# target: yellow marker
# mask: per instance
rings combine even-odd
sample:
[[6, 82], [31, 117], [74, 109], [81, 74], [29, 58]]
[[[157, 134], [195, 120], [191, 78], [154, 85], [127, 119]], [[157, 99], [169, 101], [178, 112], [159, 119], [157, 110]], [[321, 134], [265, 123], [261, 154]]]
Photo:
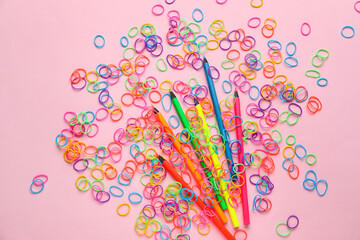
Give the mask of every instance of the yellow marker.
[[[208, 135], [208, 133], [210, 133], [201, 105], [197, 102], [195, 106], [198, 110], [198, 114], [202, 120], [203, 124], [202, 129], [204, 133], [206, 141], [207, 142], [209, 151], [210, 151], [214, 166], [217, 170], [217, 174], [219, 175], [221, 170], [221, 165], [219, 161], [218, 155], [214, 152], [213, 145], [210, 141], [210, 139]], [[237, 215], [235, 209], [230, 205], [229, 200], [230, 195], [227, 189], [227, 185], [226, 182], [221, 179], [219, 180], [220, 188], [220, 189], [224, 190], [224, 196], [226, 204], [227, 204], [231, 220], [234, 228], [235, 228], [239, 227], [239, 223]]]

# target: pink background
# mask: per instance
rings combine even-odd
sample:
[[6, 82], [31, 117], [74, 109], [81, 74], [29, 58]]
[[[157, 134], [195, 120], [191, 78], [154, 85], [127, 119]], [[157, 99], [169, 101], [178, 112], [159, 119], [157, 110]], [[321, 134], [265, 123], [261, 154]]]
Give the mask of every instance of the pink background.
[[[125, 194], [121, 199], [113, 197], [110, 202], [102, 205], [93, 200], [89, 192], [83, 193], [75, 189], [75, 181], [78, 175], [62, 158], [62, 150], [57, 149], [54, 138], [65, 126], [62, 115], [67, 111], [97, 110], [99, 106], [96, 96], [85, 91], [75, 92], [70, 85], [69, 78], [72, 71], [80, 67], [90, 71], [100, 63], [117, 64], [122, 57], [123, 48], [119, 44], [120, 37], [127, 34], [130, 27], [148, 22], [154, 24], [159, 35], [164, 36], [169, 26], [165, 14], [159, 17], [151, 15], [151, 6], [165, 1], [68, 1], [21, 1], [1, 0], [0, 5], [0, 28], [1, 38], [0, 71], [2, 82], [0, 89], [1, 123], [1, 157], [0, 180], [2, 188], [0, 204], [0, 240], [35, 239], [137, 239], [146, 237], [137, 235], [134, 229], [135, 220], [146, 201], [138, 205], [132, 205], [131, 213], [125, 217], [117, 216], [116, 209], [119, 203], [126, 202], [130, 191], [143, 191], [137, 173], [130, 187], [123, 187]], [[278, 73], [287, 75], [289, 80], [296, 85], [305, 85], [311, 94], [319, 97], [323, 104], [323, 111], [311, 116], [306, 110], [295, 127], [279, 123], [277, 127], [284, 135], [295, 134], [299, 143], [303, 144], [309, 152], [317, 155], [319, 161], [311, 167], [298, 159], [294, 159], [301, 172], [298, 180], [292, 181], [281, 167], [282, 156], [275, 157], [276, 169], [271, 178], [276, 188], [269, 197], [273, 204], [272, 210], [264, 215], [251, 211], [251, 225], [247, 227], [248, 239], [282, 239], [275, 232], [275, 226], [293, 213], [299, 217], [301, 225], [287, 238], [292, 239], [360, 239], [359, 192], [357, 188], [359, 163], [356, 153], [360, 115], [358, 111], [359, 78], [360, 14], [353, 9], [354, 0], [339, 1], [317, 0], [288, 1], [284, 0], [264, 0], [264, 5], [258, 9], [251, 8], [249, 1], [230, 0], [224, 5], [217, 5], [214, 0], [201, 0], [183, 1], [177, 0], [172, 6], [164, 5], [166, 12], [176, 8], [189, 22], [194, 8], [201, 8], [205, 15], [202, 33], [208, 35], [207, 27], [214, 19], [222, 18], [228, 31], [242, 26], [248, 35], [254, 36], [257, 41], [256, 48], [265, 53], [267, 39], [261, 36], [260, 29], [249, 29], [246, 24], [249, 18], [256, 16], [263, 20], [268, 17], [274, 17], [278, 23], [273, 39], [279, 40], [284, 45], [293, 40], [297, 45], [296, 57], [299, 61], [299, 66], [290, 70], [284, 63], [276, 67]], [[311, 59], [319, 47], [330, 50], [330, 56], [319, 70], [329, 81], [328, 87], [317, 87], [315, 80], [304, 76], [304, 71], [312, 68]], [[93, 139], [83, 139], [88, 144], [108, 144], [116, 128], [123, 126], [126, 118], [140, 112], [137, 108], [131, 112], [124, 107], [126, 113], [122, 121], [114, 123], [108, 120], [101, 124], [98, 136]], [[154, 75], [161, 81], [166, 79], [186, 81], [195, 75], [204, 84], [204, 73], [189, 70], [180, 72], [171, 69], [164, 73], [157, 71], [154, 59], [144, 75]], [[314, 169], [320, 178], [326, 179], [330, 185], [325, 197], [320, 197], [314, 192], [305, 191], [301, 184], [308, 169]], [[35, 195], [30, 193], [29, 188], [32, 178], [39, 173], [46, 173], [50, 178], [42, 193]], [[218, 66], [226, 54], [221, 51], [206, 53], [211, 65]], [[353, 26], [356, 32], [353, 39], [344, 39], [340, 34], [341, 28], [347, 25]], [[94, 47], [93, 40], [96, 34], [102, 34], [107, 41], [102, 50]], [[122, 80], [110, 90], [117, 102], [124, 91]], [[303, 22], [309, 22], [313, 32], [307, 37], [300, 35], [300, 27]], [[223, 238], [213, 225], [208, 238]], [[182, 50], [166, 46], [162, 58], [167, 53], [182, 53]], [[123, 155], [123, 161], [117, 164], [117, 169], [122, 169], [125, 160], [129, 158], [127, 145]], [[269, 81], [261, 75], [252, 83], [260, 86]], [[193, 228], [190, 232], [192, 239], [206, 239]], [[247, 95], [241, 94], [242, 108], [251, 102]], [[250, 203], [257, 192], [253, 186], [249, 186]], [[217, 82], [219, 99], [226, 99], [219, 82]], [[281, 111], [287, 106], [276, 100], [275, 104]], [[221, 70], [221, 80], [226, 79], [228, 72]], [[246, 150], [250, 151], [254, 146], [245, 145]], [[233, 232], [232, 225], [228, 222], [227, 227]], [[238, 215], [242, 224], [242, 214], [239, 210]], [[175, 113], [173, 108], [166, 116]], [[256, 172], [252, 168], [248, 174]]]

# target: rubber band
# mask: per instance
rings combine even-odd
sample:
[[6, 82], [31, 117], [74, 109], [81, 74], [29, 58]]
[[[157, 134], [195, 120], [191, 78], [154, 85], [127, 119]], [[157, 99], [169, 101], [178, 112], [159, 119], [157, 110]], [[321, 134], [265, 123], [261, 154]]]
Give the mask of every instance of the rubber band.
[[263, 0], [259, 0], [262, 2], [260, 4], [256, 5], [253, 4], [253, 1], [255, 0], [251, 0], [250, 3], [251, 6], [255, 8], [260, 8], [263, 4]]
[[[308, 36], [311, 32], [311, 28], [309, 24], [305, 22], [305, 24], [304, 22], [301, 26], [301, 34], [304, 36]], [[308, 28], [308, 32], [306, 33], [304, 33], [304, 26], [307, 26]]]
[[[199, 227], [202, 225], [198, 225], [197, 228], [198, 232], [202, 235], [207, 235], [210, 231], [211, 228], [209, 224], [204, 225], [202, 226], [208, 226], [208, 230], [209, 231], [205, 232], [200, 231]], [[226, 0], [222, 3], [219, 4], [223, 4], [228, 0]], [[218, 0], [216, 0], [217, 2], [218, 3], [219, 3]]]
[[[149, 95], [149, 98], [152, 103], [159, 103], [161, 101], [162, 97], [160, 92], [156, 90], [152, 90]], [[155, 92], [158, 96], [159, 97], [158, 100], [154, 100], [154, 97], [152, 97], [154, 94]]]
[[[94, 45], [98, 48], [102, 48], [105, 44], [105, 38], [101, 35], [96, 35], [94, 39]], [[100, 38], [102, 39], [102, 44], [98, 45], [100, 44], [97, 44], [97, 39]]]
[[[109, 191], [112, 195], [118, 197], [122, 197], [124, 194], [124, 192], [120, 187], [113, 185], [111, 187], [110, 185]], [[112, 188], [115, 188], [121, 191], [121, 194], [116, 194], [112, 192]]]
[[[326, 180], [320, 179], [322, 180], [319, 180], [316, 184], [316, 190], [319, 196], [324, 196], [326, 193], [328, 188], [328, 184]], [[325, 189], [323, 193], [320, 193], [318, 189], [318, 184], [321, 182], [325, 183], [326, 188]]]
[[[287, 227], [291, 229], [295, 229], [299, 224], [299, 220], [297, 216], [293, 215], [292, 215], [288, 217], [287, 222]], [[296, 219], [296, 223], [295, 226], [290, 226], [290, 224], [289, 223], [291, 218], [295, 218]]]
[[[282, 136], [281, 132], [277, 129], [275, 129], [271, 131], [271, 136], [274, 141], [278, 143], [280, 143], [282, 140]], [[279, 140], [274, 139], [273, 134], [275, 132], [277, 132], [279, 134], [280, 138]]]
[[[165, 80], [161, 82], [159, 86], [161, 90], [166, 91], [164, 92], [169, 92], [172, 88], [173, 87], [173, 83], [169, 80]], [[168, 83], [171, 85], [167, 88], [162, 87], [167, 83]], [[167, 94], [163, 95], [163, 98], [165, 95]]]
[[[250, 18], [248, 21], [248, 27], [252, 28], [256, 28], [260, 26], [261, 22], [261, 19], [258, 17], [252, 17], [254, 18]], [[258, 22], [258, 24], [256, 25], [251, 25], [251, 21], [254, 21], [252, 20], [257, 20]]]
[[[122, 36], [120, 39], [120, 44], [124, 47], [126, 48], [129, 44], [129, 40], [126, 36]], [[123, 43], [123, 39], [127, 40], [126, 41], [126, 44]]]
[[[132, 38], [136, 36], [139, 32], [139, 28], [136, 26], [134, 26], [130, 28], [128, 32], [128, 36]], [[135, 29], [136, 30], [134, 34], [131, 34], [131, 32]]]
[[[307, 154], [305, 159], [307, 164], [312, 165], [315, 163], [316, 163], [317, 159], [317, 157], [313, 154], [309, 153], [311, 154]], [[308, 157], [312, 157], [315, 159], [311, 162], [309, 162]]]
[[[298, 166], [294, 165], [296, 164], [292, 164], [290, 165], [289, 165], [288, 169], [288, 173], [291, 179], [296, 180], [299, 176], [299, 170]], [[297, 172], [297, 175], [294, 177], [291, 175], [292, 171], [293, 173], [296, 168]], [[290, 168], [292, 168], [291, 172], [290, 169]]]
[[[228, 80], [224, 80], [222, 83], [222, 87], [224, 92], [227, 93], [233, 92], [232, 91], [232, 83]], [[227, 91], [225, 88], [225, 83], [227, 83], [230, 89]]]
[[[136, 204], [141, 203], [142, 199], [142, 197], [139, 193], [135, 192], [133, 192], [129, 194], [128, 198], [131, 203]], [[141, 199], [137, 201], [133, 201], [131, 198], [131, 196], [132, 196], [135, 195], [139, 197]]]
[[[201, 9], [197, 8], [195, 8], [192, 13], [192, 17], [195, 22], [200, 22], [204, 19], [204, 15]], [[201, 19], [200, 20], [195, 18], [195, 12], [200, 12], [201, 16]]]
[[[164, 7], [160, 4], [156, 4], [158, 5], [154, 5], [152, 8], [152, 12], [155, 16], [159, 16], [163, 14], [164, 12]], [[158, 13], [156, 13], [155, 9], [157, 8], [159, 8], [162, 10]]]
[[[349, 26], [346, 26], [342, 28], [341, 33], [342, 36], [347, 39], [354, 37], [355, 33], [355, 31], [353, 27]], [[352, 30], [352, 35], [348, 35], [348, 36], [344, 34], [344, 30], [346, 29], [348, 29]]]
[[[289, 145], [294, 145], [296, 141], [296, 137], [295, 136], [291, 134], [292, 135], [288, 135], [286, 138], [286, 144]], [[291, 138], [293, 138], [293, 142], [290, 143], [289, 140]]]
[[[87, 176], [82, 175], [78, 177], [75, 183], [76, 187], [81, 191], [87, 191], [92, 187], [92, 183], [85, 177]], [[85, 181], [85, 185], [81, 188], [80, 189], [80, 184], [84, 181]], [[88, 185], [89, 183], [89, 187], [88, 188], [84, 188]]]
[[[287, 224], [288, 223], [282, 222], [281, 222], [277, 224], [275, 229], [277, 234], [280, 236], [286, 236], [290, 235], [291, 231], [291, 229], [287, 227]], [[286, 233], [279, 233], [278, 228], [280, 225], [284, 225], [286, 226], [288, 230], [288, 232]]]
[[[120, 173], [118, 175], [118, 180], [119, 184], [127, 186], [130, 185], [131, 181], [131, 179], [130, 175], [124, 172]], [[128, 178], [128, 180], [124, 179], [124, 177], [122, 177], [123, 180], [128, 181], [130, 182], [126, 183], [125, 181], [125, 183], [120, 180], [120, 176], [123, 176], [121, 175], [126, 175]]]
[[[41, 179], [37, 179], [33, 180], [30, 186], [30, 190], [33, 194], [37, 194], [43, 191], [44, 187], [44, 181]], [[33, 185], [40, 186], [41, 186], [40, 190], [36, 191], [33, 190]], [[38, 183], [38, 181], [42, 183], [40, 184], [35, 184], [37, 181]]]
[[[325, 78], [319, 78], [317, 81], [317, 85], [322, 87], [327, 86], [328, 82], [329, 81]], [[323, 80], [324, 83], [322, 83]]]
[[[284, 60], [285, 64], [286, 64], [290, 67], [294, 67], [298, 66], [298, 62], [297, 58], [293, 57], [289, 56], [291, 57], [286, 57]], [[294, 61], [293, 65], [290, 61], [289, 63], [289, 59], [290, 60]]]
[[[131, 208], [129, 204], [127, 203], [121, 203], [117, 208], [117, 213], [121, 216], [125, 216], [129, 214]], [[123, 213], [121, 213], [120, 214], [119, 209], [121, 206], [125, 206], [124, 205], [128, 207], [128, 208], [127, 212]]]
[[[226, 59], [221, 62], [221, 67], [226, 70], [229, 69], [231, 69], [235, 67], [235, 63], [231, 60]], [[225, 66], [226, 63], [230, 63], [231, 65], [229, 66]]]
[[[239, 51], [235, 49], [232, 49], [227, 52], [227, 56], [226, 56], [228, 60], [229, 60], [233, 61], [240, 58], [240, 53]], [[230, 54], [233, 52], [235, 52], [237, 55], [234, 57], [230, 58]]]
[[[251, 86], [248, 92], [249, 96], [252, 100], [257, 100], [259, 98], [260, 94], [260, 89], [255, 85], [251, 85]], [[253, 97], [251, 94], [251, 90], [255, 88], [257, 91], [257, 93], [256, 97]]]
[[360, 12], [360, 7], [358, 10], [357, 5], [359, 4], [360, 6], [360, 1], [356, 1], [358, 2], [355, 2], [354, 6], [355, 12], [356, 10], [359, 14]]
[[[163, 95], [161, 99], [161, 102], [162, 106], [165, 111], [170, 111], [172, 106], [172, 103], [170, 94], [167, 93]], [[165, 108], [164, 103], [164, 99], [167, 95], [168, 96], [170, 103], [170, 104], [169, 108]]]
[[[159, 58], [157, 61], [156, 65], [159, 71], [164, 72], [168, 69], [168, 67], [165, 60], [163, 58]], [[162, 69], [161, 69], [159, 65], [159, 61], [162, 61], [165, 67]]]
[[[169, 118], [169, 123], [171, 127], [175, 129], [179, 127], [180, 125], [180, 121], [178, 117], [179, 116], [173, 115], [172, 114]], [[176, 126], [173, 125], [171, 121], [171, 119], [176, 119], [177, 124], [176, 125]]]
[[247, 232], [245, 230], [241, 229], [237, 229], [234, 234], [234, 238], [236, 238], [236, 235], [241, 232], [245, 234], [245, 236], [246, 237], [242, 238], [242, 240], [246, 240], [247, 238]]
[[[293, 42], [289, 42], [286, 46], [286, 52], [289, 56], [293, 56], [296, 52], [297, 48], [296, 44]], [[294, 46], [294, 51], [291, 53], [289, 53], [288, 48], [291, 44], [292, 45]]]
[[[320, 72], [316, 70], [310, 69], [311, 70], [307, 70], [305, 73], [306, 76], [309, 77], [315, 78], [319, 78], [321, 74], [320, 73]], [[315, 73], [318, 75], [313, 75], [308, 73]]]
[[[295, 148], [291, 146], [286, 146], [283, 150], [283, 154], [284, 158], [291, 158], [291, 159], [295, 156], [296, 152], [295, 154]], [[286, 149], [291, 149], [293, 152], [294, 153], [290, 156], [286, 156], [285, 153]]]
[[[126, 47], [123, 53], [123, 58], [129, 60], [133, 59], [135, 57], [136, 53], [136, 52], [135, 48], [131, 47], [127, 47], [127, 49]], [[126, 53], [128, 50], [132, 50], [133, 51], [133, 55], [129, 56], [131, 57], [126, 57]]]
[[[39, 186], [44, 184], [47, 183], [48, 179], [48, 176], [45, 174], [39, 174], [41, 175], [36, 175], [33, 179], [34, 185]], [[42, 177], [46, 179], [42, 181], [44, 182], [40, 184], [38, 184], [35, 182], [34, 181], [39, 178], [43, 178]]]
[[[294, 149], [295, 149], [295, 153], [298, 158], [302, 159], [306, 157], [307, 156], [307, 152], [305, 148], [305, 147], [300, 144], [297, 144]], [[299, 156], [299, 154], [297, 152], [297, 148], [299, 148], [299, 147], [303, 149], [304, 151], [304, 155], [303, 156]]]

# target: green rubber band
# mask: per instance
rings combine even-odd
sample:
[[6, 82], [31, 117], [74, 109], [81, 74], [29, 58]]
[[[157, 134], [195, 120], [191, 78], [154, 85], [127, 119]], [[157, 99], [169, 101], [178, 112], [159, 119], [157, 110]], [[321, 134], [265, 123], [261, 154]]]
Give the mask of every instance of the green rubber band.
[[[168, 67], [164, 59], [163, 58], [159, 58], [157, 61], [156, 65], [159, 71], [164, 72], [168, 69]], [[159, 61], [162, 61], [165, 67], [166, 68], [161, 69], [159, 65]]]
[[[173, 218], [174, 220], [174, 215], [172, 215], [172, 218], [168, 218], [166, 214], [166, 212], [165, 210], [163, 215], [166, 220], [171, 221]], [[176, 212], [175, 208], [170, 206], [166, 206], [168, 209], [172, 209], [174, 213]]]
[[[296, 142], [296, 137], [293, 135], [291, 134], [287, 136], [286, 139], [286, 144], [292, 146], [290, 145], [294, 145]], [[291, 143], [289, 143], [289, 138], [291, 138], [291, 137], [295, 140]]]
[[[251, 166], [256, 166], [254, 167], [260, 166], [260, 165], [262, 161], [262, 160], [261, 156], [257, 153], [252, 153], [254, 154], [251, 154], [250, 162]], [[259, 163], [257, 165], [253, 165], [254, 161], [253, 163], [254, 160], [254, 157], [253, 156], [255, 155], [259, 157]]]
[[[130, 75], [130, 76], [129, 75], [125, 81], [125, 86], [127, 90], [132, 91], [136, 86], [138, 82], [138, 80], [134, 75]], [[136, 80], [134, 85], [131, 89], [131, 87], [128, 87], [128, 82], [130, 77], [134, 78], [136, 78], [134, 79]], [[127, 133], [126, 136], [128, 135]]]
[[[199, 86], [198, 82], [198, 79], [194, 77], [192, 79], [191, 77], [188, 81], [188, 84], [190, 88], [195, 88], [198, 84]], [[196, 83], [194, 86], [190, 83], [193, 81], [197, 82]]]
[[[86, 178], [81, 178], [79, 182], [78, 183], [77, 188], [82, 191], [88, 191], [92, 186], [91, 181]], [[80, 185], [83, 181], [87, 181], [89, 185], [89, 187], [85, 189], [79, 187]]]
[[[307, 154], [306, 159], [306, 163], [310, 165], [313, 165], [315, 162], [316, 164], [317, 158], [314, 154], [309, 153], [311, 154]], [[314, 157], [315, 160], [313, 162], [309, 162], [308, 159], [309, 155], [310, 156]]]
[[227, 106], [227, 102], [228, 102], [230, 103], [232, 102], [227, 99], [230, 97], [234, 97], [233, 98], [234, 101], [232, 101], [233, 102], [235, 102], [235, 96], [233, 95], [235, 94], [228, 94], [228, 95], [225, 100], [225, 103], [226, 107], [230, 108], [232, 106]]
[[215, 33], [211, 32], [211, 24], [210, 24], [208, 29], [210, 34], [214, 36], [221, 34], [221, 33], [223, 29], [224, 28], [218, 29], [215, 31], [219, 33], [217, 33], [213, 32]]
[[[149, 221], [149, 224], [151, 228], [154, 232], [159, 232], [161, 229], [161, 225], [162, 225], [160, 221], [155, 219], [153, 219]], [[159, 226], [159, 229], [155, 230], [157, 229], [154, 229], [152, 224], [150, 223], [155, 222], [159, 224], [160, 225], [156, 225]]]
[[[295, 122], [291, 123], [291, 121], [290, 123], [288, 119], [290, 118], [288, 117], [286, 121], [289, 125], [295, 125], [298, 121], [300, 116], [298, 115], [296, 115], [296, 119]], [[289, 115], [290, 117], [290, 114]]]
[[[208, 51], [208, 48], [207, 41], [201, 41], [197, 43], [198, 49], [199, 49], [199, 53], [204, 53], [207, 49]], [[201, 47], [204, 47], [204, 50], [201, 50]], [[205, 44], [202, 44], [203, 43]]]
[[[93, 168], [97, 166], [97, 163], [93, 157], [90, 157], [88, 156], [84, 158], [83, 161], [84, 165], [89, 168]], [[92, 166], [89, 166], [89, 163], [86, 163], [86, 160], [92, 160], [94, 162], [94, 166], [90, 167]]]
[[278, 228], [280, 225], [284, 225], [287, 226], [287, 223], [283, 222], [281, 222], [277, 224], [275, 229], [277, 234], [281, 236], [287, 236], [291, 233], [291, 229], [287, 227], [289, 231], [289, 232], [284, 234], [280, 233], [279, 234]]
[[[290, 112], [287, 110], [284, 111], [280, 114], [278, 118], [280, 122], [283, 122], [287, 121], [290, 115]], [[287, 113], [288, 114], [285, 120], [281, 120], [281, 116], [285, 113]]]
[[[221, 67], [226, 70], [229, 69], [231, 69], [235, 67], [235, 63], [231, 60], [226, 59], [221, 62]], [[227, 63], [231, 63], [232, 65], [227, 67], [223, 65]]]
[[[291, 134], [287, 136], [286, 139], [286, 144], [291, 146], [295, 144], [296, 140], [296, 137], [293, 135]], [[294, 142], [290, 143], [289, 142], [289, 138], [293, 138], [294, 140]]]
[[140, 181], [143, 186], [144, 186], [148, 185], [144, 183], [142, 178], [145, 176], [151, 176], [151, 174], [149, 174], [145, 173], [140, 176]]
[[[305, 73], [305, 74], [307, 77], [318, 78], [321, 76], [320, 72], [316, 70], [310, 69], [311, 70], [307, 70]], [[308, 73], [317, 73], [317, 75], [312, 75]]]
[[142, 214], [141, 214], [137, 217], [136, 222], [136, 223], [135, 227], [141, 230], [148, 226], [148, 224], [144, 224], [144, 226], [140, 228], [138, 225], [138, 224], [143, 223], [138, 221], [140, 217], [144, 217], [147, 223], [148, 219], [148, 217], [146, 215]]
[[[322, 57], [318, 55], [314, 55], [316, 56], [313, 56], [312, 61], [312, 65], [316, 67], [319, 67], [323, 65], [325, 61], [325, 58]], [[323, 61], [319, 64], [315, 64], [314, 61], [316, 57], [323, 59], [321, 60]]]
[[201, 29], [201, 27], [198, 23], [192, 22], [191, 22], [186, 26], [189, 27], [191, 25], [196, 25], [194, 26], [198, 27], [198, 31], [195, 32], [194, 30], [190, 28], [191, 29], [193, 33], [198, 34], [196, 33], [200, 33]]
[[[136, 26], [134, 26], [130, 28], [128, 32], [128, 36], [132, 38], [136, 36], [139, 32], [139, 28]], [[136, 33], [132, 35], [130, 34], [133, 29], [136, 29]]]
[[[152, 35], [155, 35], [156, 34], [156, 30], [154, 26], [151, 24], [145, 24], [143, 25], [142, 25], [140, 30], [141, 34], [145, 37]], [[145, 32], [146, 28], [150, 29], [150, 31], [149, 32]]]
[[[329, 52], [325, 49], [320, 49], [316, 52], [316, 56], [318, 56], [324, 59], [328, 58], [329, 56]], [[323, 56], [319, 55], [319, 52], [326, 52], [327, 54], [327, 56]]]
[[256, 60], [261, 60], [261, 58], [262, 56], [260, 51], [256, 49], [253, 50], [249, 52], [252, 54], [253, 52], [257, 52], [259, 55], [260, 57]]
[[95, 182], [99, 182], [102, 183], [102, 189], [98, 190], [100, 189], [94, 189], [96, 188], [92, 189], [97, 192], [102, 191], [103, 191], [105, 187], [105, 183], [101, 180], [94, 180], [91, 184], [92, 188]]
[[[92, 81], [90, 82], [88, 82], [87, 87], [88, 92], [92, 93], [96, 93], [97, 91], [98, 90], [90, 90], [89, 87], [91, 84], [95, 84], [97, 82]], [[93, 89], [93, 85], [92, 88]]]
[[142, 141], [143, 143], [144, 141], [144, 148], [145, 149], [141, 150], [140, 145], [138, 145], [139, 147], [140, 152], [144, 152], [147, 148], [147, 143], [143, 140], [145, 139], [142, 139], [135, 142], [136, 146], [137, 144], [137, 143]]
[[[277, 129], [275, 129], [271, 131], [271, 136], [274, 141], [278, 143], [280, 143], [282, 140], [282, 136], [281, 132]], [[275, 140], [273, 136], [272, 137], [273, 132], [277, 132], [279, 134], [280, 138], [280, 140]]]
[[[126, 47], [123, 53], [123, 58], [129, 60], [130, 60], [135, 57], [136, 53], [136, 52], [135, 48], [131, 47], [127, 47], [127, 49]], [[127, 58], [126, 55], [126, 51], [129, 51], [127, 50], [132, 50], [133, 51], [133, 55], [131, 57]]]

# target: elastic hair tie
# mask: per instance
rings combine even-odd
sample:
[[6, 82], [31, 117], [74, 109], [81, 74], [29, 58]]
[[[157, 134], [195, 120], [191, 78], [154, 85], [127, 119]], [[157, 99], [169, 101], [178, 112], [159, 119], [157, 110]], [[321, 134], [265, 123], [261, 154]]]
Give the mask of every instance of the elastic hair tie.
[[222, 2], [219, 1], [221, 0], [216, 0], [216, 4], [217, 3], [221, 5], [225, 4], [227, 1], [228, 0], [222, 0]]
[[[38, 179], [33, 180], [30, 186], [30, 190], [33, 194], [37, 194], [41, 192], [42, 192], [42, 191], [44, 188], [44, 181], [42, 179], [36, 178]], [[33, 185], [40, 186], [41, 184], [41, 189], [37, 191], [34, 191], [33, 189]], [[34, 183], [38, 181], [42, 183], [39, 185], [40, 184], [36, 184]]]
[[317, 85], [321, 87], [323, 87], [327, 86], [328, 82], [329, 81], [325, 78], [319, 78], [317, 81]]
[[[105, 38], [101, 35], [96, 35], [94, 39], [94, 45], [98, 48], [102, 48], [105, 44]], [[100, 38], [102, 39], [102, 44], [100, 45], [97, 44], [97, 39]]]
[[[118, 179], [119, 184], [127, 186], [128, 184], [129, 186], [131, 182], [131, 178], [130, 175], [124, 172], [120, 173], [119, 172]], [[121, 176], [123, 175], [125, 175], [129, 178], [128, 182], [129, 181], [128, 183], [121, 182], [120, 177]], [[122, 178], [126, 181], [123, 177]]]
[[[289, 216], [287, 220], [287, 224], [286, 224], [288, 228], [293, 229], [295, 229], [299, 224], [299, 220], [297, 216], [293, 215]], [[295, 218], [296, 219], [296, 223], [295, 226], [290, 226], [289, 222], [291, 218]]]
[[[195, 22], [200, 22], [204, 19], [204, 15], [201, 9], [197, 8], [195, 8], [192, 13], [192, 18], [193, 18]], [[201, 16], [201, 19], [200, 20], [195, 18], [195, 12], [200, 12]]]
[[[232, 83], [228, 80], [224, 80], [222, 83], [222, 87], [224, 92], [227, 93], [233, 92], [232, 91], [233, 87], [232, 89]], [[225, 89], [225, 83], [227, 83], [230, 89], [228, 90]]]
[[[343, 37], [348, 39], [354, 37], [355, 33], [355, 31], [353, 27], [349, 26], [346, 26], [342, 28], [341, 33], [341, 34]], [[344, 34], [344, 30], [347, 29], [351, 29], [352, 31], [352, 35], [347, 36]]]
[[[129, 40], [126, 36], [122, 36], [120, 39], [120, 44], [124, 47], [126, 48], [129, 44]], [[123, 39], [127, 40], [126, 41], [126, 44], [123, 43]]]
[[[142, 197], [139, 193], [135, 192], [133, 192], [129, 194], [128, 198], [131, 203], [136, 204], [141, 203], [142, 199]], [[141, 199], [137, 201], [133, 201], [131, 198], [131, 196], [132, 196], [135, 195], [139, 197]]]
[[[287, 227], [287, 223], [283, 222], [281, 222], [277, 224], [275, 229], [277, 234], [280, 236], [286, 236], [290, 235], [291, 231], [291, 228]], [[288, 228], [288, 232], [286, 233], [279, 233], [278, 228], [280, 225], [284, 225]]]
[[[250, 18], [248, 21], [248, 26], [251, 28], [255, 28], [259, 27], [261, 23], [261, 19], [258, 17], [252, 17], [254, 18]], [[257, 20], [258, 22], [258, 24], [256, 25], [251, 25], [251, 21], [254, 21], [252, 20]]]
[[263, 0], [259, 0], [261, 1], [259, 5], [254, 5], [253, 2], [255, 0], [251, 0], [250, 3], [251, 6], [255, 8], [260, 8], [263, 4]]
[[[311, 32], [311, 28], [309, 24], [305, 22], [305, 24], [304, 22], [301, 26], [301, 34], [304, 36], [308, 36]], [[308, 29], [308, 33], [304, 33], [304, 26], [307, 26], [309, 30]]]
[[[169, 123], [171, 127], [175, 129], [179, 127], [180, 125], [180, 121], [178, 117], [179, 116], [173, 115], [172, 114], [169, 118]], [[171, 118], [172, 119], [175, 118], [177, 123], [174, 127], [173, 123], [171, 122]]]
[[[320, 179], [322, 180], [319, 180], [316, 184], [316, 190], [319, 195], [320, 196], [324, 196], [326, 193], [328, 188], [328, 184], [326, 180]], [[326, 185], [324, 192], [322, 193], [320, 193], [318, 189], [318, 184], [321, 182], [325, 183], [325, 187]]]
[[355, 12], [356, 10], [359, 14], [360, 13], [360, 9], [357, 8], [358, 3], [360, 6], [360, 1], [356, 1], [358, 2], [355, 2], [354, 6]]
[[[120, 187], [113, 185], [111, 187], [110, 185], [109, 191], [111, 194], [117, 197], [122, 197], [124, 194], [124, 192]], [[115, 188], [121, 191], [121, 194], [116, 194], [112, 192], [112, 188]]]
[[[117, 213], [121, 216], [125, 216], [129, 214], [131, 208], [129, 204], [127, 203], [121, 203], [117, 208]], [[121, 213], [120, 214], [119, 209], [121, 206], [125, 206], [124, 205], [128, 207], [128, 209], [125, 213]]]
[[[155, 16], [159, 16], [163, 14], [164, 12], [164, 7], [160, 4], [156, 4], [158, 5], [154, 5], [152, 9], [152, 12]], [[159, 13], [155, 12], [155, 10], [156, 8], [160, 8], [161, 10]]]

